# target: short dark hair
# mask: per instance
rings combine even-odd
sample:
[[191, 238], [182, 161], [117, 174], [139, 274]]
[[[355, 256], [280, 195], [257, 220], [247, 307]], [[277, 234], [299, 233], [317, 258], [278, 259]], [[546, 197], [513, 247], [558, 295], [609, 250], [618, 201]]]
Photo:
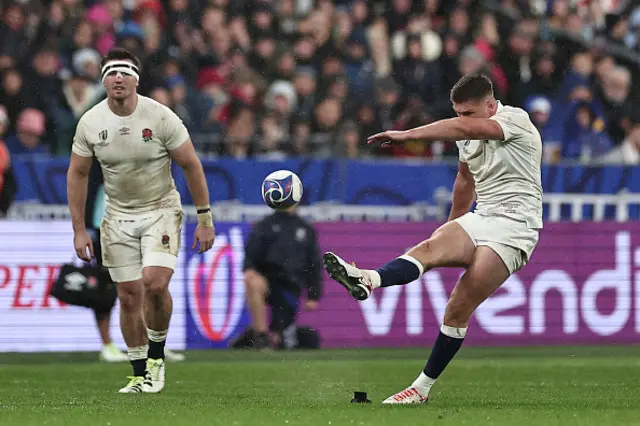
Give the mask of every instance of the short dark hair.
[[101, 70], [107, 62], [115, 60], [126, 60], [131, 61], [140, 71], [141, 65], [139, 59], [129, 51], [123, 48], [116, 47], [111, 49], [102, 59], [101, 64]]
[[483, 74], [467, 74], [461, 78], [451, 89], [450, 98], [452, 102], [457, 103], [482, 99], [488, 96], [493, 96], [493, 85], [489, 77]]

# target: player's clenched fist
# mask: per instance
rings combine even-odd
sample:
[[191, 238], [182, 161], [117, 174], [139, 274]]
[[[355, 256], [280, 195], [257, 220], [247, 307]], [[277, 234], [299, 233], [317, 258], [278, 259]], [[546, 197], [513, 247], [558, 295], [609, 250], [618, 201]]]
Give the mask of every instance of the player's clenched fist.
[[192, 248], [195, 249], [198, 245], [199, 241], [199, 254], [210, 250], [213, 245], [215, 238], [215, 229], [213, 226], [207, 227], [199, 225], [196, 228], [194, 236], [194, 242]]
[[94, 256], [93, 242], [90, 236], [86, 230], [82, 230], [74, 233], [74, 245], [75, 251], [78, 257], [83, 260], [87, 262], [91, 261]]

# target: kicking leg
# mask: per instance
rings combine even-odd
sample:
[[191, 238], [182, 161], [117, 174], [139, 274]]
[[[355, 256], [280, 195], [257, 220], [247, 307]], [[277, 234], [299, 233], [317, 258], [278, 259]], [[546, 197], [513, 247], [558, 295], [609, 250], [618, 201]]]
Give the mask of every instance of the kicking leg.
[[468, 322], [475, 309], [506, 281], [510, 274], [502, 259], [491, 248], [484, 246], [479, 246], [474, 253], [470, 266], [457, 284], [450, 298], [446, 308], [443, 324], [433, 347], [431, 354], [423, 371], [410, 387], [388, 398], [382, 403], [389, 404], [408, 404], [426, 402], [432, 386], [459, 350], [467, 333]]
[[160, 266], [148, 266], [143, 269], [143, 279], [145, 290], [145, 316], [149, 341], [148, 361], [147, 365], [152, 382], [152, 386], [144, 389], [148, 393], [156, 393], [161, 391], [164, 387], [165, 378], [164, 351], [173, 307], [172, 298], [168, 288], [174, 269]]
[[375, 288], [407, 284], [417, 279], [426, 271], [433, 268], [447, 266], [453, 267], [457, 266], [465, 267], [470, 264], [475, 248], [474, 243], [462, 227], [455, 222], [448, 222], [436, 230], [430, 238], [415, 246], [404, 255], [393, 260], [375, 270], [363, 270], [349, 264], [333, 253], [326, 253], [323, 257], [325, 267], [330, 276], [344, 286], [356, 300], [365, 300]]

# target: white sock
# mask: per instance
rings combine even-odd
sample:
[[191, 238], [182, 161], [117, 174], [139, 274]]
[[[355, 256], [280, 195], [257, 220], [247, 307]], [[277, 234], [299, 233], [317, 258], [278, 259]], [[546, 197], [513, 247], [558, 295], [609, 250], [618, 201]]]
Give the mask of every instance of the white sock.
[[365, 270], [365, 273], [368, 273], [371, 283], [373, 288], [379, 288], [381, 285], [381, 278], [379, 273], [375, 270]]
[[148, 350], [148, 344], [145, 345], [136, 347], [129, 347], [127, 348], [127, 352], [129, 359], [129, 360], [133, 361], [147, 358]]
[[465, 338], [467, 333], [468, 327], [461, 328], [451, 327], [443, 324], [441, 327], [441, 332], [445, 335], [452, 338], [463, 339]]
[[403, 255], [398, 257], [401, 259], [408, 261], [412, 263], [417, 267], [419, 271], [419, 275], [422, 276], [424, 273], [424, 268], [420, 261], [413, 257], [408, 255]]
[[148, 336], [149, 340], [155, 342], [161, 342], [166, 340], [168, 332], [168, 329], [159, 331], [153, 330], [147, 328]]
[[422, 397], [427, 397], [433, 384], [437, 381], [429, 377], [422, 371], [420, 374], [412, 384], [411, 387], [415, 387], [418, 391]]

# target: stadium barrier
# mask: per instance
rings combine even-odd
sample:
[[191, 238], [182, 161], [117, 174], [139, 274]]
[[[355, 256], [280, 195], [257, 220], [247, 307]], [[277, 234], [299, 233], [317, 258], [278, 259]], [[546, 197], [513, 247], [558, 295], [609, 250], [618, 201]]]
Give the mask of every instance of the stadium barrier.
[[[304, 183], [303, 206], [311, 206], [328, 204], [355, 206], [438, 206], [442, 203], [441, 198], [451, 190], [457, 171], [457, 164], [427, 163], [418, 161], [386, 160], [292, 159], [279, 161], [254, 159], [241, 161], [227, 158], [202, 160], [207, 179], [212, 203], [237, 203], [243, 205], [259, 205], [263, 203], [260, 190], [263, 179], [270, 173], [281, 168], [296, 172]], [[614, 195], [625, 193], [640, 193], [640, 167], [591, 167], [576, 165], [544, 165], [542, 169], [542, 185], [546, 194], [573, 194]], [[12, 161], [19, 187], [16, 202], [24, 202], [57, 205], [66, 205], [66, 174], [68, 166], [68, 158], [27, 157], [15, 156]], [[183, 175], [179, 167], [173, 167], [176, 184], [185, 205], [193, 204]], [[630, 219], [640, 219], [640, 209], [636, 208], [628, 212]], [[604, 209], [604, 219], [615, 219], [615, 214], [612, 209]], [[561, 209], [561, 217], [568, 220], [572, 217], [568, 210]], [[593, 214], [586, 210], [583, 215]], [[549, 219], [547, 210], [544, 219]], [[429, 211], [428, 216], [436, 217]]]
[[[501, 289], [479, 308], [472, 321], [466, 345], [532, 345], [637, 343], [640, 333], [640, 225], [636, 222], [608, 222], [547, 223], [541, 233], [540, 243], [528, 265], [509, 279]], [[97, 351], [100, 345], [92, 314], [85, 309], [61, 305], [47, 294], [62, 264], [75, 261], [70, 222], [64, 221], [0, 221], [0, 351]], [[447, 298], [462, 270], [442, 269], [429, 272], [415, 282], [403, 287], [391, 287], [376, 291], [373, 298], [361, 303], [353, 301], [340, 286], [324, 275], [324, 297], [317, 312], [302, 312], [299, 323], [318, 328], [325, 347], [423, 346], [432, 342], [444, 313]], [[216, 242], [212, 250], [201, 255], [190, 250], [195, 223], [190, 222], [184, 227], [183, 246], [171, 288], [174, 298], [174, 312], [168, 344], [175, 349], [222, 348], [248, 324], [241, 270], [244, 244], [251, 225], [246, 222], [218, 222]], [[316, 223], [322, 250], [334, 250], [362, 267], [374, 267], [400, 254], [436, 228], [440, 222], [357, 222], [337, 221]], [[115, 307], [111, 333], [118, 344], [123, 345]]]
[[[381, 206], [349, 205], [325, 202], [299, 208], [299, 214], [314, 222], [351, 221], [406, 221], [445, 220], [449, 213], [452, 195], [449, 190], [440, 187], [434, 195], [435, 204], [418, 203], [407, 206]], [[640, 195], [623, 192], [615, 195], [601, 194], [544, 194], [543, 199], [543, 208], [548, 222], [560, 222], [566, 220], [573, 222], [589, 221], [600, 222], [607, 220], [614, 220], [618, 222], [625, 222], [635, 217], [640, 209]], [[234, 222], [253, 222], [269, 214], [270, 210], [265, 204], [245, 205], [236, 201], [216, 202], [212, 208], [214, 218], [219, 221]], [[57, 205], [23, 202], [12, 205], [7, 218], [14, 220], [70, 220], [70, 214], [67, 205]], [[196, 220], [195, 206], [187, 205], [183, 207], [187, 220]]]

